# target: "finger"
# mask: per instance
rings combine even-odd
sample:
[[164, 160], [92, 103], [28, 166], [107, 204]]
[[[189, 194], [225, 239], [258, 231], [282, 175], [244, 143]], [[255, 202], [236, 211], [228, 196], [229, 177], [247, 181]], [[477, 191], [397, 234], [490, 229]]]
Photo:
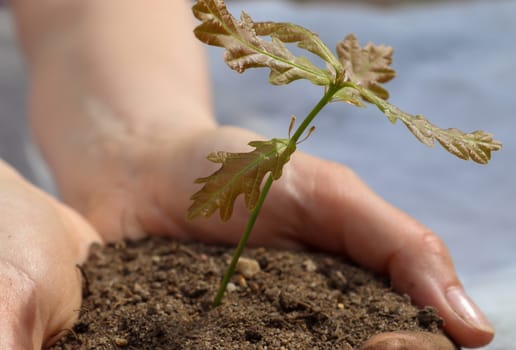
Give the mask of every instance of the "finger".
[[291, 176], [292, 188], [301, 189], [295, 196], [302, 210], [298, 214], [301, 219], [302, 238], [307, 244], [346, 255], [353, 260], [380, 273], [389, 273], [394, 287], [401, 292], [408, 293], [416, 304], [436, 306], [445, 321], [445, 329], [453, 338], [463, 346], [474, 347], [485, 345], [493, 338], [494, 332], [488, 321], [479, 309], [465, 293], [457, 277], [450, 255], [441, 240], [421, 224], [387, 203], [374, 193], [350, 170], [336, 164], [323, 161], [301, 154], [295, 164], [297, 176]]
[[442, 335], [426, 332], [390, 332], [376, 335], [364, 343], [360, 348], [360, 350], [400, 350], [404, 349], [419, 350], [456, 350], [457, 348], [449, 339]]

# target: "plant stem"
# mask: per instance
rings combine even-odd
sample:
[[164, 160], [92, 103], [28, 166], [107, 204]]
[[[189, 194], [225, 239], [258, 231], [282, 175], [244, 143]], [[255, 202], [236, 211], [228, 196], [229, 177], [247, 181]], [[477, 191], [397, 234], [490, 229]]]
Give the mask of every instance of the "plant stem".
[[[240, 240], [234, 252], [230, 263], [221, 282], [212, 306], [215, 307], [219, 306], [221, 303], [228, 284], [235, 271], [238, 261], [246, 245], [248, 239], [271, 187], [274, 180], [270, 173], [263, 187], [256, 206], [252, 211], [245, 231]], [[331, 85], [317, 104], [311, 111], [296, 130], [289, 143], [295, 145], [304, 132], [323, 107], [330, 102], [334, 94], [338, 91], [340, 87]]]
[[341, 87], [336, 85], [330, 85], [328, 89], [320, 100], [303, 121], [296, 130], [293, 136], [291, 137], [290, 142], [296, 143], [313, 120], [317, 115], [331, 100], [333, 96]]
[[253, 228], [261, 208], [269, 191], [274, 180], [273, 181], [272, 175], [269, 175], [259, 197], [258, 202], [256, 206], [253, 210], [250, 216], [245, 232], [242, 236], [233, 254], [229, 267], [228, 267], [221, 283], [218, 291], [213, 303], [213, 307], [219, 306], [221, 302], [225, 292], [227, 285], [235, 270], [238, 261], [246, 245], [248, 239]]

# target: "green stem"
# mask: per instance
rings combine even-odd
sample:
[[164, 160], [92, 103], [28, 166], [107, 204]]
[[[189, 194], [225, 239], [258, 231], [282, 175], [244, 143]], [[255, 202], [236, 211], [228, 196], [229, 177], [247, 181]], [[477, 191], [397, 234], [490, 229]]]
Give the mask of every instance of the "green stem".
[[342, 86], [330, 85], [328, 89], [320, 100], [307, 116], [296, 130], [293, 136], [291, 137], [290, 142], [296, 143], [317, 115], [331, 100], [333, 96]]
[[241, 238], [233, 254], [232, 259], [228, 268], [227, 269], [219, 288], [213, 303], [213, 307], [219, 306], [221, 302], [225, 292], [227, 286], [235, 270], [238, 261], [246, 245], [248, 239], [253, 228], [262, 206], [274, 180], [270, 174], [262, 190], [256, 206], [251, 213], [245, 232]]
[[[238, 244], [233, 254], [231, 262], [224, 275], [213, 303], [213, 307], [216, 307], [220, 305], [229, 282], [234, 273], [238, 261], [246, 245], [248, 239], [271, 187], [274, 180], [271, 173], [263, 187], [256, 206], [252, 211], [245, 231]], [[334, 94], [338, 91], [340, 87], [332, 85], [328, 89], [322, 98], [307, 116], [296, 130], [289, 143], [295, 145], [304, 132], [324, 106], [330, 102]]]

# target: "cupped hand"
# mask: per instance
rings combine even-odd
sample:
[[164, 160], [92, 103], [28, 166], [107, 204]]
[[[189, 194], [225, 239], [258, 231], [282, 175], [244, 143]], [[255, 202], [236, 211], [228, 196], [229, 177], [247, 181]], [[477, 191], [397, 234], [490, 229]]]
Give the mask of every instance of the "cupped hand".
[[94, 230], [73, 211], [58, 203], [53, 199], [28, 183], [0, 160], [0, 241], [0, 345], [0, 349], [37, 349], [50, 344], [65, 330], [71, 328], [78, 315], [81, 299], [81, 275], [76, 265], [84, 261], [90, 244], [99, 239]]
[[[396, 290], [410, 295], [416, 304], [436, 306], [445, 321], [445, 330], [458, 344], [469, 347], [477, 347], [489, 342], [494, 334], [486, 319], [465, 293], [455, 273], [449, 253], [439, 238], [422, 225], [378, 197], [349, 169], [341, 165], [321, 160], [302, 153], [296, 153], [285, 169], [283, 176], [273, 187], [250, 239], [250, 244], [271, 246], [295, 249], [308, 246], [341, 254], [375, 271], [389, 274]], [[159, 234], [181, 239], [193, 239], [210, 242], [235, 243], [240, 238], [249, 216], [242, 203], [237, 204], [231, 220], [222, 224], [217, 217], [189, 221], [185, 218], [191, 195], [200, 188], [192, 180], [209, 174], [217, 167], [204, 158], [210, 152], [219, 150], [234, 151], [246, 151], [246, 143], [259, 137], [242, 129], [230, 127], [208, 127], [182, 132], [161, 129], [148, 136], [102, 140], [91, 147], [100, 147], [82, 155], [81, 164], [70, 169], [61, 178], [60, 187], [64, 198], [81, 212], [99, 230], [106, 240], [117, 240], [125, 237], [134, 238], [149, 234]], [[380, 335], [367, 343], [367, 349], [454, 349], [452, 343], [443, 337], [414, 333], [394, 333]]]
[[[140, 237], [147, 234], [160, 234], [182, 239], [194, 239], [209, 242], [234, 243], [240, 238], [248, 219], [248, 214], [239, 201], [231, 220], [223, 225], [217, 217], [187, 221], [186, 215], [191, 195], [199, 189], [193, 179], [209, 175], [217, 167], [204, 158], [212, 151], [245, 151], [247, 142], [261, 137], [242, 129], [216, 126], [211, 109], [207, 76], [200, 49], [193, 40], [191, 23], [187, 15], [178, 15], [172, 20], [160, 10], [146, 13], [148, 25], [138, 26], [138, 31], [131, 30], [148, 7], [143, 1], [131, 8], [124, 2], [99, 2], [102, 6], [87, 10], [83, 26], [73, 26], [74, 31], [59, 35], [53, 30], [43, 45], [35, 45], [31, 58], [30, 116], [34, 135], [51, 167], [63, 199], [87, 218], [107, 241]], [[459, 345], [475, 347], [488, 343], [493, 336], [493, 331], [483, 316], [466, 295], [457, 277], [449, 254], [441, 241], [425, 227], [378, 197], [349, 168], [300, 153], [294, 154], [281, 179], [274, 184], [250, 239], [251, 244], [291, 248], [312, 247], [344, 255], [373, 270], [389, 274], [396, 289], [411, 296], [415, 304], [436, 306], [445, 321], [445, 329]], [[425, 342], [399, 335], [415, 349]], [[162, 4], [185, 7], [181, 13], [187, 13], [188, 1], [168, 2]], [[125, 16], [116, 16], [119, 5], [123, 7]], [[391, 344], [397, 344], [392, 335], [386, 335]]]
[[[213, 121], [209, 99], [209, 86], [202, 53], [193, 38], [188, 1], [160, 1], [150, 8], [146, 2], [104, 1], [79, 2], [79, 7], [66, 5], [64, 11], [34, 11], [32, 3], [14, 2], [21, 26], [20, 34], [26, 51], [31, 80], [29, 108], [33, 133], [52, 170], [63, 199], [87, 218], [107, 241], [157, 234], [213, 242], [234, 243], [239, 239], [248, 219], [248, 212], [238, 204], [230, 222], [222, 225], [216, 217], [191, 221], [185, 220], [191, 194], [200, 189], [192, 180], [211, 174], [215, 167], [204, 158], [211, 151], [245, 151], [245, 144], [258, 136], [244, 130], [229, 127], [218, 128]], [[389, 274], [397, 291], [409, 293], [417, 304], [436, 306], [445, 320], [445, 329], [461, 346], [482, 346], [491, 340], [494, 333], [483, 316], [464, 293], [446, 249], [438, 238], [426, 228], [379, 198], [351, 171], [345, 167], [299, 153], [294, 155], [280, 180], [274, 185], [250, 240], [254, 244], [293, 248], [310, 246], [344, 255], [371, 269]], [[44, 235], [36, 235], [36, 226], [25, 232], [27, 239], [15, 243], [7, 250], [26, 274], [39, 284], [42, 274], [32, 273], [29, 267], [42, 266], [36, 272], [46, 271], [56, 280], [55, 259], [77, 262], [82, 255], [71, 233], [86, 232], [85, 224], [62, 207], [38, 196], [36, 202], [66, 222], [76, 221], [78, 230], [71, 230], [67, 224]], [[368, 349], [452, 349], [453, 345], [443, 337], [429, 343], [427, 334], [383, 334], [370, 340]], [[13, 252], [22, 250], [28, 244], [27, 252], [45, 252], [52, 260], [39, 256], [36, 265], [24, 266], [24, 261], [33, 257], [15, 257]], [[78, 289], [71, 293], [67, 316], [78, 304]], [[66, 275], [70, 285], [79, 286], [75, 270]], [[44, 298], [52, 299], [57, 289], [42, 290]], [[56, 248], [66, 255], [52, 257]], [[32, 215], [42, 221], [46, 215]]]

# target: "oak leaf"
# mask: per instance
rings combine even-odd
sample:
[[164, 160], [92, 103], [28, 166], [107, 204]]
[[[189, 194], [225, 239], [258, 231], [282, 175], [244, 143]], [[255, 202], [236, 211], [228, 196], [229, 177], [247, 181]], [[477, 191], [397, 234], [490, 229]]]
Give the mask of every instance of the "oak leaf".
[[393, 48], [382, 45], [375, 45], [371, 43], [366, 44], [366, 46], [362, 48], [354, 34], [348, 34], [344, 40], [337, 44], [337, 53], [345, 72], [345, 79], [366, 88], [382, 99], [388, 99], [389, 95], [388, 91], [379, 84], [384, 83], [389, 81], [394, 78], [396, 73], [391, 67]]
[[[205, 43], [226, 48], [224, 58], [229, 67], [241, 73], [249, 68], [262, 67], [270, 68], [269, 82], [278, 85], [287, 84], [298, 79], [307, 79], [333, 93], [329, 98], [330, 101], [340, 101], [363, 107], [365, 101], [374, 104], [383, 112], [392, 123], [401, 120], [419, 141], [429, 146], [433, 146], [436, 140], [448, 151], [460, 158], [485, 164], [490, 160], [492, 151], [500, 150], [502, 146], [500, 142], [493, 139], [491, 134], [480, 131], [466, 133], [454, 128], [442, 129], [429, 122], [426, 118], [420, 115], [414, 116], [404, 112], [387, 102], [389, 93], [382, 85], [395, 77], [396, 73], [391, 67], [393, 51], [391, 47], [369, 43], [362, 47], [354, 34], [349, 34], [336, 46], [337, 58], [314, 32], [295, 24], [270, 22], [255, 22], [243, 11], [239, 22], [228, 11], [223, 0], [198, 0], [193, 9], [194, 15], [202, 22], [194, 31], [196, 36]], [[296, 43], [298, 47], [318, 56], [327, 63], [327, 69], [320, 68], [302, 56], [296, 56], [286, 47], [284, 43]], [[264, 40], [260, 37], [270, 37], [270, 41]]]
[[398, 120], [402, 121], [417, 139], [426, 145], [433, 147], [435, 139], [440, 143], [442, 147], [452, 154], [462, 159], [466, 160], [470, 159], [479, 164], [487, 164], [491, 157], [491, 152], [501, 150], [502, 144], [498, 141], [493, 139], [493, 135], [482, 131], [476, 131], [469, 133], [465, 133], [455, 128], [441, 129], [433, 124], [421, 115], [414, 116], [402, 111], [398, 108], [378, 96], [369, 90], [356, 85], [356, 88], [367, 101], [376, 105], [387, 117], [393, 124]]
[[285, 43], [296, 43], [299, 48], [305, 49], [318, 56], [333, 67], [337, 71], [342, 70], [342, 65], [328, 47], [322, 41], [317, 34], [299, 25], [283, 22], [269, 22], [257, 22], [254, 24], [254, 28], [257, 35], [274, 37]]
[[[247, 13], [242, 12], [240, 20], [235, 19], [228, 11], [223, 1], [219, 0], [199, 0], [193, 7], [193, 13], [202, 23], [195, 28], [194, 32], [197, 38], [207, 44], [226, 48], [223, 58], [230, 68], [240, 73], [249, 68], [267, 67], [271, 70], [269, 81], [275, 85], [284, 85], [298, 79], [307, 79], [318, 85], [324, 86], [330, 84], [335, 74], [326, 69], [319, 68], [303, 56], [295, 56], [283, 43], [298, 43], [299, 47], [315, 54], [334, 66], [333, 71], [338, 70], [340, 65], [338, 61], [320, 39], [315, 34], [304, 28], [293, 24], [268, 22], [255, 23]], [[270, 36], [270, 41], [264, 40], [259, 36]]]
[[256, 206], [261, 190], [261, 184], [265, 175], [269, 172], [274, 180], [280, 179], [283, 167], [289, 160], [296, 147], [295, 143], [290, 143], [288, 139], [279, 139], [275, 138], [267, 141], [253, 141], [248, 144], [256, 149], [246, 153], [215, 152], [209, 155], [208, 159], [215, 163], [222, 163], [221, 167], [210, 176], [196, 179], [195, 183], [204, 183], [203, 187], [190, 198], [194, 201], [188, 211], [188, 218], [192, 219], [199, 216], [210, 217], [218, 208], [220, 211], [220, 217], [222, 221], [227, 221], [231, 216], [236, 198], [243, 193], [245, 197], [245, 204], [248, 210], [252, 210]]

